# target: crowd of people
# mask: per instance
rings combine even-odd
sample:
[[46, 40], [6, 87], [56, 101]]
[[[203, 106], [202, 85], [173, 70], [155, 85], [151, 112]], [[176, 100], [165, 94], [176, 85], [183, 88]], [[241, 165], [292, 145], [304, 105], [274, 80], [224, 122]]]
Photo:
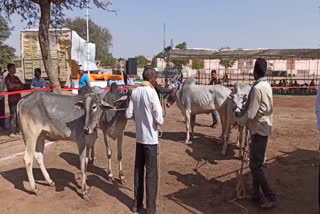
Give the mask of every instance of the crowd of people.
[[[317, 93], [317, 89], [315, 88], [309, 88], [309, 86], [311, 87], [315, 87], [315, 82], [313, 78], [308, 85], [307, 81], [303, 84], [298, 84], [297, 80], [291, 80], [289, 81], [285, 79], [281, 80], [279, 80], [278, 84], [276, 80], [272, 81], [274, 82], [270, 85], [275, 88], [273, 88], [273, 93], [279, 95], [316, 95]], [[290, 88], [291, 87], [298, 87], [296, 88]], [[289, 88], [285, 88], [285, 87], [289, 87]]]

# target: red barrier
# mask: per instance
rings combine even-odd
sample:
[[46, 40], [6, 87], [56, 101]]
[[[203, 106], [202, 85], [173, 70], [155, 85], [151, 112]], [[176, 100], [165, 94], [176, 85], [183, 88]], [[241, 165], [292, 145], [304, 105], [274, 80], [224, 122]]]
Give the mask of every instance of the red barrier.
[[60, 86], [61, 85], [55, 85], [57, 86], [43, 88], [35, 89], [22, 90], [10, 92], [0, 93], [0, 96], [9, 95], [19, 94], [32, 92], [40, 90], [49, 90], [54, 89]]
[[[291, 87], [272, 87], [272, 89], [310, 89], [308, 88], [316, 89], [319, 87], [317, 86], [295, 86]], [[229, 89], [233, 89], [235, 87], [228, 87]]]
[[6, 116], [0, 116], [0, 119], [5, 118], [7, 118], [12, 116], [14, 115], [8, 115]]
[[272, 105], [277, 106], [315, 106], [315, 104], [305, 103], [275, 103]]
[[[56, 88], [60, 86], [61, 85], [55, 85], [57, 86], [42, 88], [34, 89], [22, 90], [10, 92], [0, 93], [0, 96], [9, 95], [19, 94], [28, 93], [40, 90], [51, 90]], [[62, 91], [67, 91], [78, 90], [81, 88], [61, 88]], [[130, 88], [128, 89], [136, 88], [134, 87], [129, 87], [127, 88], [123, 87], [118, 89], [123, 90]], [[110, 90], [110, 87], [106, 87], [106, 88], [103, 89], [105, 90]]]
[[[79, 90], [81, 88], [63, 88], [60, 90], [65, 91]], [[119, 88], [121, 90], [130, 89], [137, 88], [135, 87], [123, 87]], [[110, 87], [105, 87], [107, 88], [102, 88], [105, 90], [110, 90]]]

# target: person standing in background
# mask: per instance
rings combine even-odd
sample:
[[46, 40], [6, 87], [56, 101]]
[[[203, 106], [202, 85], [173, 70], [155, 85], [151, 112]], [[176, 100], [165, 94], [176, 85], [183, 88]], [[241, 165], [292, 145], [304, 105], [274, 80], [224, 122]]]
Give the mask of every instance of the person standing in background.
[[[9, 135], [10, 137], [14, 137], [15, 135], [20, 134], [20, 129], [18, 119], [16, 113], [17, 109], [17, 105], [21, 98], [21, 94], [20, 93], [18, 94], [8, 95], [8, 101], [11, 118], [10, 116], [10, 131]], [[5, 79], [5, 83], [8, 90], [8, 92], [18, 91], [24, 89], [24, 86], [20, 80], [17, 76], [15, 76], [16, 71], [16, 67], [15, 64], [9, 63], [7, 67], [8, 71], [8, 74]]]
[[31, 85], [31, 89], [45, 88], [46, 87], [46, 83], [44, 79], [41, 76], [41, 70], [40, 68], [36, 68], [34, 71], [35, 78], [32, 80]]
[[80, 76], [79, 83], [79, 87], [80, 89], [87, 86], [91, 88], [91, 86], [89, 78], [85, 73], [85, 72], [82, 65], [79, 65], [79, 72]]
[[[216, 74], [216, 70], [212, 70], [211, 73], [211, 79], [209, 85], [216, 85], [217, 83], [217, 79], [218, 81]], [[218, 123], [218, 119], [217, 114], [215, 110], [213, 110], [212, 113], [213, 124], [210, 126], [213, 128], [215, 128]]]
[[[0, 96], [0, 117], [4, 117], [5, 115], [5, 98], [2, 94], [2, 96]], [[3, 75], [3, 71], [1, 67], [0, 69], [0, 93], [4, 93], [5, 91], [5, 81]], [[0, 126], [4, 131], [6, 128], [5, 118], [0, 118]]]

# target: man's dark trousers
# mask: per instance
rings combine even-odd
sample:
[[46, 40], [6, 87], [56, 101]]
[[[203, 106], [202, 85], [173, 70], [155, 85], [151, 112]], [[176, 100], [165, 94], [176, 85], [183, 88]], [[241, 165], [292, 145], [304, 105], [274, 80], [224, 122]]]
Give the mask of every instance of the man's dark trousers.
[[14, 134], [20, 131], [18, 119], [17, 114], [17, 103], [9, 103], [10, 116], [11, 114], [12, 116], [10, 118], [10, 133], [13, 133]]
[[[1, 100], [0, 98], [0, 117], [6, 116], [5, 115], [5, 99], [3, 96]], [[6, 118], [0, 118], [0, 126], [4, 129], [6, 128], [5, 119]]]
[[158, 172], [157, 163], [158, 159], [157, 154], [158, 145], [149, 145], [137, 143], [136, 146], [135, 169], [134, 182], [134, 205], [139, 208], [143, 206], [144, 184], [144, 166], [146, 166], [146, 193], [147, 213], [152, 214], [156, 212], [156, 202], [158, 187]]
[[253, 180], [253, 193], [254, 197], [258, 197], [260, 196], [259, 191], [260, 186], [265, 196], [268, 200], [272, 201], [275, 201], [276, 199], [275, 195], [270, 188], [265, 176], [262, 168], [265, 156], [265, 154], [268, 138], [267, 136], [262, 136], [258, 134], [255, 134], [251, 136], [250, 150], [250, 161], [249, 165], [251, 172]]

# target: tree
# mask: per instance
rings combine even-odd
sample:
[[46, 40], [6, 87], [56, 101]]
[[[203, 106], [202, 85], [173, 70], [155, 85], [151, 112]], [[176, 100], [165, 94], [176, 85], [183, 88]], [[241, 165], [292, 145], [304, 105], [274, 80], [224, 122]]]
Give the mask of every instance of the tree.
[[204, 60], [199, 60], [195, 59], [193, 60], [192, 61], [192, 69], [200, 69], [204, 68]]
[[0, 17], [0, 45], [2, 45], [5, 40], [9, 38], [11, 32], [10, 31], [9, 26], [6, 20], [1, 16]]
[[[90, 42], [95, 43], [96, 45], [96, 59], [101, 61], [102, 62], [106, 59], [106, 55], [110, 54], [109, 53], [110, 48], [112, 45], [112, 36], [109, 30], [109, 29], [100, 26], [96, 24], [91, 20], [89, 20], [89, 30], [90, 34], [89, 38]], [[79, 17], [77, 17], [77, 18], [73, 20], [69, 19], [66, 19], [64, 26], [72, 30], [77, 32], [80, 37], [85, 38], [87, 37], [86, 26], [87, 24], [86, 19], [83, 19]]]
[[142, 68], [144, 68], [148, 63], [148, 62], [147, 58], [141, 55], [140, 55], [136, 57], [137, 59], [137, 67]]
[[8, 63], [11, 63], [15, 56], [15, 50], [14, 48], [4, 44], [3, 42], [7, 39], [8, 39], [11, 33], [10, 30], [9, 26], [6, 20], [1, 16], [0, 17], [0, 68], [5, 69]]
[[233, 66], [235, 62], [234, 60], [228, 59], [221, 59], [219, 63], [221, 65], [225, 67], [225, 72], [227, 72], [227, 69]]
[[176, 48], [183, 50], [185, 50], [187, 47], [187, 43], [185, 42], [183, 42], [181, 43], [177, 45], [176, 44]]
[[[34, 25], [39, 19], [39, 41], [43, 60], [45, 69], [49, 79], [51, 86], [60, 85], [58, 78], [58, 72], [52, 69], [52, 61], [50, 53], [49, 32], [50, 25], [54, 27], [62, 26], [64, 19], [64, 10], [69, 10], [73, 8], [78, 8], [83, 9], [87, 4], [89, 0], [28, 0], [30, 1], [22, 0], [0, 0], [0, 13], [5, 15], [5, 17], [9, 19], [14, 14], [20, 15], [22, 19], [28, 21], [28, 26]], [[98, 8], [105, 10], [113, 11], [108, 9], [111, 4], [110, 0], [93, 0], [94, 5]], [[52, 90], [56, 93], [61, 93], [61, 88], [60, 86]]]
[[104, 55], [101, 60], [102, 65], [105, 66], [115, 66], [117, 61], [112, 55], [113, 54], [109, 53], [105, 55]]
[[0, 69], [1, 67], [0, 71], [2, 69], [6, 69], [8, 63], [12, 63], [12, 62], [15, 57], [15, 50], [14, 48], [7, 45], [0, 45]]
[[[179, 71], [181, 74], [183, 67], [183, 66], [188, 65], [189, 61], [190, 60], [171, 60], [171, 61]], [[187, 43], [185, 42], [183, 42], [181, 43], [177, 45], [176, 44], [176, 48], [183, 50], [185, 50], [187, 47]]]
[[[221, 59], [219, 63], [219, 64], [225, 68], [225, 70], [224, 75], [225, 75], [228, 69], [229, 68], [233, 66], [235, 62], [235, 60], [227, 59]], [[227, 51], [232, 49], [228, 46], [224, 46], [226, 47], [222, 47], [218, 50], [221, 51]]]

